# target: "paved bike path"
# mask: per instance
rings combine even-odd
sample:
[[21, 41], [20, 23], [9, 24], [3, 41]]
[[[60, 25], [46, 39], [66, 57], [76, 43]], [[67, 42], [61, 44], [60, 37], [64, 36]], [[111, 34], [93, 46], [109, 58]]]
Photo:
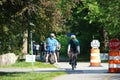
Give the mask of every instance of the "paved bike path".
[[101, 67], [90, 67], [88, 62], [79, 62], [75, 70], [73, 70], [75, 71], [71, 70], [71, 65], [68, 64], [68, 62], [60, 62], [57, 64], [53, 64], [58, 68], [33, 68], [35, 67], [31, 68], [0, 68], [0, 72], [32, 72], [30, 71], [39, 72], [58, 72], [65, 71], [69, 73], [74, 72], [75, 73], [79, 73], [77, 72], [82, 73], [96, 73], [96, 72], [100, 73], [104, 73], [108, 72], [108, 64], [107, 63], [103, 63], [103, 66]]
[[109, 73], [108, 70], [108, 63], [101, 63], [101, 66], [97, 67], [88, 66], [91, 64], [88, 62], [79, 62], [76, 69], [75, 70], [71, 70], [71, 66], [67, 63], [61, 63], [55, 66], [59, 67], [57, 68], [65, 69], [68, 74], [60, 76], [54, 78], [53, 80], [120, 80], [119, 74], [120, 75], [119, 73]]
[[58, 68], [0, 68], [0, 72], [59, 72], [63, 71], [64, 73], [64, 71], [68, 73], [65, 75], [59, 76], [52, 79], [55, 80], [120, 80], [119, 73], [115, 73], [111, 74], [113, 73], [108, 73], [108, 63], [101, 63], [101, 66], [99, 67], [92, 67], [88, 66], [91, 64], [88, 62], [78, 62], [77, 68], [74, 70], [72, 70], [70, 64], [69, 66], [68, 62], [60, 62], [57, 64], [53, 64]]

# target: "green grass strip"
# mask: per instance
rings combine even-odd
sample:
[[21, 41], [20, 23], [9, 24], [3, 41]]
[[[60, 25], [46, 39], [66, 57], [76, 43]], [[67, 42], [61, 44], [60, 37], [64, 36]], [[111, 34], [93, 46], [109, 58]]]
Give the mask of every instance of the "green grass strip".
[[65, 72], [51, 72], [41, 73], [37, 72], [23, 73], [8, 73], [0, 72], [0, 80], [52, 80], [53, 77], [54, 79], [54, 77], [66, 74]]
[[[4, 66], [0, 66], [0, 68], [31, 68], [32, 67], [32, 63], [30, 62], [20, 61], [18, 62], [14, 63], [16, 64]], [[46, 64], [43, 62], [39, 62], [37, 61], [33, 63], [33, 67], [36, 68], [54, 68], [56, 67], [52, 64]]]

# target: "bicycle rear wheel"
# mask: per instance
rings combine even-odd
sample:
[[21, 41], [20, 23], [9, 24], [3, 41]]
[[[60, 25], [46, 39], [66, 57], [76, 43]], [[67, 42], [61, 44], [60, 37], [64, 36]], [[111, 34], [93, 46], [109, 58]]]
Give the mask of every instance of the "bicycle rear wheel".
[[53, 54], [50, 54], [50, 64], [54, 64], [55, 63], [55, 59]]

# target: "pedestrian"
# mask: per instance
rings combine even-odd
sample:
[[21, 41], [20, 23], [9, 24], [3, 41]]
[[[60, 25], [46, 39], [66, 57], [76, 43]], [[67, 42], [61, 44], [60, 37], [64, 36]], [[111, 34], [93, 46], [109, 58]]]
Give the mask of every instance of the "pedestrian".
[[40, 59], [43, 60], [44, 60], [44, 57], [46, 52], [45, 47], [46, 43], [45, 42], [41, 42], [40, 45]]
[[56, 49], [55, 50], [58, 62], [59, 60], [59, 58], [61, 46], [60, 42], [57, 40], [56, 43], [57, 41]]
[[33, 55], [36, 55], [36, 45], [34, 40], [33, 43]]
[[46, 52], [47, 50], [46, 59], [46, 63], [48, 63], [48, 58], [50, 53], [54, 54], [54, 57], [57, 64], [57, 57], [55, 51], [55, 50], [57, 43], [55, 37], [54, 39], [55, 35], [56, 34], [52, 33], [51, 32], [50, 37], [47, 38], [46, 43]]
[[54, 36], [54, 38], [56, 42], [55, 52], [57, 57], [57, 61], [59, 61], [59, 55], [61, 47], [61, 46], [60, 42], [56, 39], [56, 36]]
[[38, 44], [36, 44], [36, 57], [39, 53], [39, 51], [40, 45]]
[[[71, 61], [72, 53], [76, 54], [76, 58], [77, 60], [77, 55], [80, 54], [80, 49], [79, 42], [76, 37], [75, 35], [71, 35], [71, 38], [68, 43], [68, 48], [67, 52], [70, 62], [69, 60], [69, 64], [71, 64]], [[77, 65], [77, 61], [75, 61], [76, 66]]]

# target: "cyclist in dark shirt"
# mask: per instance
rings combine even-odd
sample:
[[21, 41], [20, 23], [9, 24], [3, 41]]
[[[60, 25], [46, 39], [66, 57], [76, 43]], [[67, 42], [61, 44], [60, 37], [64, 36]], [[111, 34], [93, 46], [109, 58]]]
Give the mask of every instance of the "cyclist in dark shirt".
[[[68, 50], [67, 54], [68, 54], [70, 60], [69, 64], [71, 64], [71, 55], [72, 53], [76, 54], [76, 59], [77, 57], [77, 55], [80, 54], [80, 50], [79, 41], [77, 40], [75, 35], [71, 35], [71, 39], [69, 41], [68, 46]], [[77, 66], [77, 61], [76, 64]]]

